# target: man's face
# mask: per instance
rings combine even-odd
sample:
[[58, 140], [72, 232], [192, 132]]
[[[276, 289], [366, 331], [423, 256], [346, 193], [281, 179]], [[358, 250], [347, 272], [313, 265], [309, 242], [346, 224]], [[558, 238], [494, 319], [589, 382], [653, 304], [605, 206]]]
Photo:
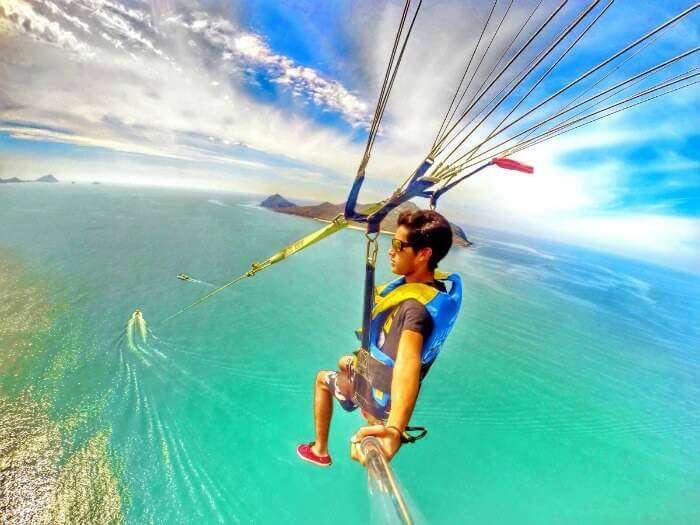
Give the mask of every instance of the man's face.
[[[391, 245], [388, 254], [390, 258], [391, 271], [398, 275], [407, 275], [414, 271], [415, 267], [416, 252], [412, 247], [404, 245], [402, 251], [396, 251]], [[401, 225], [398, 228], [394, 236], [394, 238], [407, 243], [409, 230], [405, 226]]]

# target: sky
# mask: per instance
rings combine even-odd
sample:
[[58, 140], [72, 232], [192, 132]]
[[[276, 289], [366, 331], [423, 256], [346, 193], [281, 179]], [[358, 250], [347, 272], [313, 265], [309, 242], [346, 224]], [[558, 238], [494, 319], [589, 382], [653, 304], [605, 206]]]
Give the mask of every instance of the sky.
[[[35, 178], [48, 172], [65, 181], [152, 185], [266, 194], [279, 193], [289, 198], [343, 202], [358, 168], [404, 1], [355, 1], [249, 0], [244, 2], [149, 0], [0, 0], [0, 177]], [[439, 207], [452, 221], [540, 237], [624, 255], [700, 274], [700, 88], [698, 83], [513, 154], [513, 158], [535, 166], [532, 176], [489, 167], [443, 196]], [[384, 199], [427, 155], [476, 43], [480, 42], [467, 79], [476, 71], [468, 100], [530, 14], [534, 16], [501, 64], [507, 62], [543, 19], [555, 12], [561, 1], [497, 0], [484, 38], [478, 39], [493, 5], [493, 1], [424, 0], [409, 39], [368, 167], [361, 202]], [[616, 0], [519, 108], [523, 111], [654, 28], [693, 5], [693, 1]], [[643, 45], [611, 64], [609, 77], [571, 89], [566, 95], [584, 97], [700, 45], [700, 13], [700, 8]], [[495, 93], [591, 2], [569, 0], [547, 28], [493, 86]], [[699, 52], [691, 54], [611, 100], [618, 100], [662, 80], [700, 66]], [[471, 138], [473, 144], [492, 128], [552, 61], [548, 58]], [[512, 129], [519, 130], [547, 114], [544, 108]], [[590, 21], [608, 2], [595, 2]], [[502, 19], [499, 30], [487, 48], [493, 30]], [[573, 43], [574, 33], [562, 45]]]

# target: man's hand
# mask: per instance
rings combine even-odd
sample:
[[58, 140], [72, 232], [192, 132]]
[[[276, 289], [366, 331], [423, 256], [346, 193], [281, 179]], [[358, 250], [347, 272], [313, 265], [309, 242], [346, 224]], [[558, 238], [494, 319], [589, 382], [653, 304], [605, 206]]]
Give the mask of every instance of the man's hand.
[[361, 449], [360, 444], [363, 439], [368, 436], [373, 436], [377, 437], [387, 461], [391, 460], [401, 446], [401, 435], [395, 427], [388, 428], [383, 425], [374, 425], [360, 428], [356, 434], [351, 439], [351, 459], [358, 461], [364, 466], [366, 462], [366, 458]]

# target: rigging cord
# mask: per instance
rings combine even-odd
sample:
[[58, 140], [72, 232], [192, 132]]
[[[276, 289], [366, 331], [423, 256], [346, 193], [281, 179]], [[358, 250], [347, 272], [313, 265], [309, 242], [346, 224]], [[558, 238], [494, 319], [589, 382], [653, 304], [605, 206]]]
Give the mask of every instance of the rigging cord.
[[[472, 74], [467, 85], [464, 89], [460, 98], [448, 120], [445, 126], [449, 126], [456, 112], [464, 97], [467, 93], [492, 45], [494, 40], [509, 12], [513, 4], [513, 0], [510, 1], [487, 46]], [[486, 23], [483, 28], [476, 46], [473, 52], [468, 65], [462, 78], [462, 83], [468, 71], [475, 54], [480, 44], [482, 38], [488, 26], [491, 16], [492, 16], [498, 0], [496, 0], [493, 5]], [[439, 136], [442, 131], [442, 125], [433, 145], [434, 148]], [[459, 87], [455, 95], [459, 92]]]
[[[482, 156], [489, 152], [495, 151], [500, 146], [524, 134], [519, 133], [507, 141], [501, 142], [497, 147], [492, 147], [486, 152], [477, 152], [485, 143], [500, 135], [505, 131], [537, 110], [547, 103], [568, 90], [612, 62], [612, 61], [674, 25], [700, 7], [700, 3], [697, 3], [662, 24], [587, 71], [521, 115], [493, 133], [487, 141], [483, 141], [456, 159], [451, 159], [451, 164], [446, 164], [447, 160], [455, 153], [456, 149], [445, 157], [441, 158], [440, 167], [432, 175], [438, 178], [448, 180], [456, 175], [461, 171], [472, 166], [477, 162], [470, 162], [474, 156]], [[669, 63], [678, 60], [696, 51], [692, 50], [663, 63], [657, 65], [662, 68]], [[533, 126], [527, 130], [531, 133], [537, 130], [537, 128], [553, 118], [551, 114], [538, 124]], [[497, 154], [515, 152], [509, 148]], [[572, 107], [580, 107], [579, 103]], [[651, 70], [658, 69], [655, 65]], [[603, 92], [596, 94], [601, 97]], [[565, 106], [563, 111], [570, 109]], [[651, 71], [647, 70], [646, 75]], [[603, 90], [607, 93], [610, 90]]]
[[[612, 96], [616, 95], [615, 91], [627, 85], [640, 81], [654, 73], [691, 55], [700, 51], [700, 47], [696, 47], [679, 55], [639, 73], [597, 93], [574, 105], [547, 116], [542, 120], [485, 151], [479, 153], [479, 156], [487, 155], [504, 145], [521, 136], [535, 131], [551, 121], [590, 102], [607, 94], [613, 92]], [[462, 163], [454, 165], [454, 169], [458, 170], [467, 168], [472, 165], [469, 159]], [[605, 98], [590, 107], [585, 109], [584, 112], [590, 109], [606, 99]], [[632, 96], [643, 96], [645, 93], [641, 91]], [[663, 82], [677, 78], [672, 77]], [[507, 151], [507, 149], [499, 153]]]
[[[561, 108], [563, 110], [567, 109], [573, 105], [578, 100], [593, 90], [597, 86], [609, 78], [615, 73], [621, 69], [634, 58], [652, 45], [662, 36], [663, 32], [660, 32], [643, 45], [637, 49], [617, 65], [574, 97]], [[525, 140], [531, 136], [534, 131], [532, 131], [526, 135], [523, 140]], [[673, 24], [664, 30], [665, 31], [674, 25]], [[674, 24], [679, 22], [677, 20]]]
[[[510, 122], [493, 136], [495, 137], [513, 126], [524, 118], [581, 82], [610, 63], [658, 33], [691, 13], [700, 6], [699, 2], [659, 26], [625, 47], [621, 50], [601, 62], [561, 88], [553, 94], [547, 97], [523, 114]], [[466, 154], [454, 160], [458, 163]]]
[[534, 145], [554, 137], [549, 135], [556, 132], [557, 136], [601, 119], [629, 108], [637, 106], [643, 103], [680, 90], [691, 85], [696, 85], [699, 81], [695, 81], [658, 94], [635, 103], [623, 107], [602, 116], [579, 125], [572, 129], [572, 126], [595, 115], [624, 104], [638, 99], [655, 92], [696, 77], [700, 76], [700, 72], [692, 74], [687, 73], [700, 70], [700, 66], [683, 73], [682, 78], [667, 80], [657, 85], [618, 102], [574, 120], [568, 121], [565, 126], [558, 126], [544, 133], [537, 138], [542, 140], [529, 142], [518, 147], [517, 150], [521, 151]]
[[[481, 119], [458, 143], [446, 156], [448, 158], [453, 155], [494, 112], [515, 90], [544, 60], [548, 55], [554, 51], [557, 47], [585, 18], [595, 7], [602, 0], [595, 0], [583, 9], [575, 19], [560, 33], [554, 39], [535, 61], [535, 63], [528, 68], [526, 74], [511, 86], [506, 93], [502, 95], [494, 106]], [[535, 85], [535, 87], [547, 76], [553, 67], [552, 66], [541, 78]], [[454, 160], [459, 162], [466, 154]], [[555, 62], [554, 66], [559, 63]]]
[[[563, 0], [550, 16], [545, 20], [537, 30], [526, 42], [514, 56], [512, 57], [493, 81], [491, 85], [495, 84], [508, 69], [525, 51], [529, 46], [544, 30], [565, 6], [569, 0]], [[454, 130], [466, 116], [472, 108], [476, 105], [486, 92], [483, 92], [471, 102], [463, 112], [459, 119], [455, 122], [443, 136], [441, 140], [437, 143], [431, 152], [431, 156], [435, 157], [440, 154], [443, 149], [443, 143], [446, 138], [452, 134]]]
[[[487, 137], [474, 147], [470, 152], [470, 156], [480, 147], [491, 139], [499, 130], [503, 124], [522, 104], [551, 72], [568, 54], [593, 26], [605, 13], [612, 5], [615, 0], [610, 0], [604, 8], [584, 29], [555, 61], [549, 67], [510, 110], [500, 121]], [[581, 15], [581, 20], [589, 13], [587, 12]], [[566, 33], [563, 37], [565, 39]]]
[[[344, 215], [346, 219], [359, 219], [363, 217], [355, 209], [358, 196], [365, 177], [365, 170], [370, 158], [372, 150], [395, 79], [418, 14], [422, 5], [422, 0], [419, 0], [405, 35], [401, 44], [404, 27], [410, 8], [411, 0], [406, 0], [399, 26], [396, 33], [392, 50], [372, 122], [363, 156], [358, 168], [357, 173], [346, 202]], [[400, 45], [401, 49], [397, 57], [396, 52]]]
[[591, 117], [640, 98], [673, 85], [697, 77], [700, 73], [691, 74], [694, 72], [700, 70], [700, 66], [698, 66], [649, 88], [640, 91], [629, 97], [579, 118], [572, 117], [568, 120], [540, 133], [536, 136], [505, 149], [495, 152], [496, 147], [483, 153], [481, 158], [475, 159], [461, 167], [460, 170], [467, 169], [493, 156], [499, 156], [509, 151], [518, 152], [540, 143], [598, 120], [632, 107], [638, 106], [642, 103], [696, 84], [698, 82], [692, 82], [627, 106], [579, 125], [579, 123]]
[[[375, 110], [361, 164], [360, 170], [364, 170], [369, 159], [389, 97], [411, 33], [417, 16], [422, 4], [422, 0], [419, 0], [411, 21], [406, 33], [401, 44], [404, 27], [410, 8], [411, 0], [406, 0], [403, 10], [401, 20], [394, 41], [388, 65], [386, 69], [378, 101]], [[396, 53], [399, 47], [401, 48], [397, 57]]]
[[505, 48], [498, 60], [486, 76], [484, 80], [475, 93], [474, 97], [481, 92], [487, 84], [492, 85], [491, 76], [495, 71], [510, 50], [517, 39], [528, 24], [536, 12], [545, 0], [540, 0], [539, 2], [530, 13], [508, 45]]
[[[497, 4], [498, 0], [494, 0], [494, 1], [488, 16], [486, 22], [483, 26], [475, 46], [456, 90], [455, 91], [450, 104], [433, 143], [433, 149], [445, 126], [449, 125], [448, 118], [453, 107], [455, 101], [460, 91], [465, 78], [470, 68], [475, 55]], [[461, 101], [464, 95], [464, 93], [455, 107], [455, 112]], [[452, 117], [450, 115], [449, 120], [451, 121]]]
[[640, 105], [646, 102], [653, 100], [662, 96], [676, 92], [696, 84], [700, 83], [700, 80], [695, 81], [657, 95], [632, 104], [630, 104], [614, 111], [592, 120], [579, 125], [561, 131], [551, 136], [533, 143], [529, 144], [517, 150], [520, 151], [550, 139], [564, 134], [594, 122], [608, 117], [612, 115]]

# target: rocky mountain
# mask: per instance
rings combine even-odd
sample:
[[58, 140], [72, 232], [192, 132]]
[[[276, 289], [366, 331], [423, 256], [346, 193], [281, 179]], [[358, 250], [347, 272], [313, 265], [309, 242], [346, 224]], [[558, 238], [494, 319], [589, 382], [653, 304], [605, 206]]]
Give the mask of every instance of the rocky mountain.
[[295, 206], [294, 203], [287, 200], [279, 194], [274, 194], [265, 199], [260, 205], [271, 209], [276, 210], [280, 208], [287, 208]]
[[[345, 203], [335, 204], [328, 202], [324, 202], [318, 205], [300, 206], [296, 205], [278, 194], [275, 194], [264, 200], [260, 205], [277, 212], [317, 219], [326, 220], [331, 220], [337, 216], [344, 213]], [[383, 231], [392, 233], [395, 232], [398, 215], [405, 210], [415, 211], [419, 209], [414, 203], [407, 202], [392, 210], [383, 221], [381, 226]], [[467, 238], [463, 230], [457, 225], [450, 223], [453, 233], [453, 244], [458, 246], [467, 247], [472, 244]], [[361, 214], [367, 206], [365, 205], [358, 205], [358, 210]], [[362, 224], [353, 222], [352, 224], [364, 228]]]
[[48, 174], [39, 178], [34, 181], [28, 181], [22, 180], [16, 177], [5, 179], [0, 178], [0, 183], [13, 183], [32, 182], [36, 182], [55, 183], [59, 182], [53, 175]]

